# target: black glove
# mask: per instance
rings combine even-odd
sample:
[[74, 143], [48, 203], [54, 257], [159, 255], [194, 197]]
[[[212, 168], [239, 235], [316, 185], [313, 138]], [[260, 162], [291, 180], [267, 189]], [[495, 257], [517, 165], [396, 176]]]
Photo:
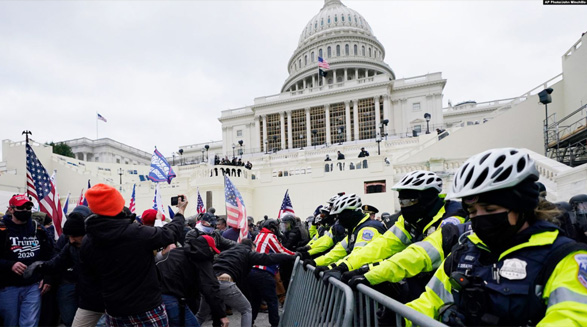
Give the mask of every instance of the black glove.
[[329, 270], [329, 267], [327, 266], [317, 266], [315, 270], [314, 271], [314, 277], [315, 275], [316, 279], [320, 279], [320, 274], [321, 272]]
[[368, 272], [369, 270], [369, 266], [367, 265], [365, 265], [356, 270], [344, 272], [342, 275], [341, 281], [345, 283], [349, 283], [347, 282], [353, 277], [358, 275], [362, 275]]
[[307, 259], [303, 261], [303, 266], [304, 270], [308, 271], [307, 270], [307, 265], [309, 265], [315, 267], [316, 265], [315, 261], [312, 259]]
[[348, 281], [348, 285], [353, 289], [356, 289], [358, 284], [363, 284], [368, 286], [372, 286], [370, 282], [368, 281], [364, 275], [357, 275], [353, 277]]
[[299, 250], [298, 248], [299, 252], [296, 252], [296, 255], [300, 257], [301, 261], [302, 260], [310, 259], [311, 257], [310, 255], [307, 251], [303, 250]]
[[30, 278], [33, 274], [36, 269], [37, 269], [41, 270], [44, 263], [44, 261], [36, 261], [34, 262], [26, 268], [23, 274], [23, 278], [26, 279]]
[[311, 246], [307, 245], [306, 246], [300, 247], [297, 249], [297, 251], [302, 252], [308, 252], [311, 248]]

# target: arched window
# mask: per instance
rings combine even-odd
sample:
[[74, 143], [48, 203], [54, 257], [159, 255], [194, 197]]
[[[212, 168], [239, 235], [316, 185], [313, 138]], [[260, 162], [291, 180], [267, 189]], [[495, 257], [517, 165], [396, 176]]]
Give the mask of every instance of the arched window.
[[349, 54], [349, 46], [347, 43], [345, 46], [345, 55], [348, 56]]
[[336, 14], [334, 19], [335, 23], [337, 23], [338, 19], [337, 20], [337, 16]]
[[300, 67], [302, 67], [301, 61], [301, 58], [300, 58], [298, 63], [298, 67], [302, 68]]
[[356, 14], [354, 17], [355, 21], [355, 23], [358, 23]]
[[352, 23], [351, 15], [349, 13], [348, 18], [349, 23]]
[[372, 49], [370, 48], [368, 49], [369, 55], [370, 58], [372, 55]]
[[345, 19], [344, 15], [341, 15], [342, 22], [346, 21], [345, 20]]
[[338, 56], [342, 55], [340, 53], [340, 45], [337, 45], [336, 48], [336, 55]]
[[314, 52], [312, 50], [311, 55], [311, 62], [314, 62], [315, 60], [314, 56]]
[[331, 22], [330, 16], [328, 16], [328, 18], [327, 23], [330, 24]]
[[324, 25], [324, 21], [322, 17], [321, 22], [321, 26], [323, 26]]
[[318, 57], [322, 57], [323, 59], [323, 53], [322, 49], [319, 49], [319, 52]]
[[354, 48], [354, 54], [355, 56], [358, 55], [358, 47], [355, 43]]
[[307, 65], [308, 63], [308, 59], [307, 61], [308, 57], [306, 54], [304, 57], [304, 65]]
[[329, 45], [327, 48], [327, 57], [330, 58], [331, 56], [331, 48]]
[[317, 21], [315, 21], [315, 29], [317, 29]]
[[362, 56], [365, 56], [365, 46], [362, 46]]

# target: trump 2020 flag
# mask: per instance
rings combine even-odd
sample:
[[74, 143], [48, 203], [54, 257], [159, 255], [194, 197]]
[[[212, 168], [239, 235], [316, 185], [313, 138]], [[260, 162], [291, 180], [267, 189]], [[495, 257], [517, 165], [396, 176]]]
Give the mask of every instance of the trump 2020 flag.
[[203, 213], [205, 213], [206, 210], [205, 209], [204, 204], [201, 197], [199, 190], [199, 187], [197, 190], [197, 212], [198, 214]]
[[54, 181], [55, 174], [50, 178], [44, 167], [38, 159], [31, 146], [27, 142], [26, 147], [27, 184], [27, 193], [35, 199], [39, 205], [40, 211], [45, 213], [53, 219], [56, 232], [55, 234], [57, 238], [62, 232], [61, 226], [63, 213], [58, 193], [57, 193]]
[[287, 189], [286, 192], [284, 196], [280, 210], [278, 214], [278, 219], [285, 215], [287, 213], [291, 213], [292, 215], [296, 215], [295, 214]]
[[162, 182], [167, 181], [169, 185], [172, 179], [176, 177], [176, 175], [173, 170], [171, 166], [168, 162], [156, 148], [152, 156], [150, 172], [147, 178], [154, 182]]
[[248, 237], [248, 228], [245, 204], [243, 199], [240, 193], [233, 184], [225, 174], [225, 189], [226, 215], [227, 219], [226, 220], [227, 225], [240, 230], [238, 242]]
[[136, 209], [135, 198], [135, 190], [136, 184], [134, 184], [130, 202], [129, 207], [129, 211], [130, 209], [131, 213], [135, 213]]

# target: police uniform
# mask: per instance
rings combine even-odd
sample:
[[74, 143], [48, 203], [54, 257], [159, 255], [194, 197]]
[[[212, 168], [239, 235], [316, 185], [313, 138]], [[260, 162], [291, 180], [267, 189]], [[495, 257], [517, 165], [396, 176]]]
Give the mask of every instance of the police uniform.
[[[469, 235], [465, 242], [453, 251], [437, 271], [426, 287], [426, 291], [417, 299], [406, 305], [426, 315], [450, 324], [479, 325], [488, 325], [587, 326], [587, 251], [583, 250], [572, 252], [559, 261], [552, 262], [553, 253], [567, 244], [576, 245], [573, 241], [561, 235], [557, 227], [547, 222], [538, 221], [516, 235], [514, 245], [500, 254], [498, 259], [490, 260], [486, 259], [492, 255], [476, 234]], [[554, 268], [549, 276], [543, 272], [550, 264]], [[407, 321], [409, 327], [411, 322]]]
[[343, 240], [346, 235], [346, 230], [340, 224], [336, 223], [328, 230], [325, 233], [315, 241], [310, 244], [311, 246], [310, 250], [307, 252], [312, 256], [329, 251], [334, 245]]
[[384, 232], [384, 228], [381, 222], [369, 219], [369, 215], [367, 213], [353, 229], [350, 235], [345, 238], [334, 246], [331, 251], [326, 254], [315, 259], [316, 266], [326, 266], [339, 260], [345, 257], [354, 251], [360, 250], [372, 241], [378, 237]]
[[[453, 212], [457, 211], [456, 206], [460, 207], [460, 203], [451, 201], [444, 205], [440, 209], [436, 214], [420, 233], [408, 230], [404, 217], [400, 216], [397, 222], [388, 230], [383, 235], [372, 242], [360, 252], [353, 253], [337, 264], [344, 263], [350, 271], [357, 269], [366, 264], [383, 260], [390, 257], [395, 254], [404, 250], [410, 245], [424, 239], [435, 231], [442, 224], [450, 223], [455, 224], [459, 224], [464, 222], [465, 218], [458, 216], [450, 216], [446, 214], [448, 207], [448, 212]], [[430, 261], [442, 251], [442, 244], [428, 243], [430, 244], [421, 244], [425, 254], [413, 259], [412, 263], [426, 258]]]

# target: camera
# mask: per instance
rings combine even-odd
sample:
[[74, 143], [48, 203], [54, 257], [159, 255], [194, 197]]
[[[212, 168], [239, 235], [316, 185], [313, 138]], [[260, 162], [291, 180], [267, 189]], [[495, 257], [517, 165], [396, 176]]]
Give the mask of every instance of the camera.
[[178, 205], [178, 201], [180, 197], [182, 201], [184, 200], [184, 196], [182, 195], [178, 196], [171, 197], [171, 205], [174, 206]]

